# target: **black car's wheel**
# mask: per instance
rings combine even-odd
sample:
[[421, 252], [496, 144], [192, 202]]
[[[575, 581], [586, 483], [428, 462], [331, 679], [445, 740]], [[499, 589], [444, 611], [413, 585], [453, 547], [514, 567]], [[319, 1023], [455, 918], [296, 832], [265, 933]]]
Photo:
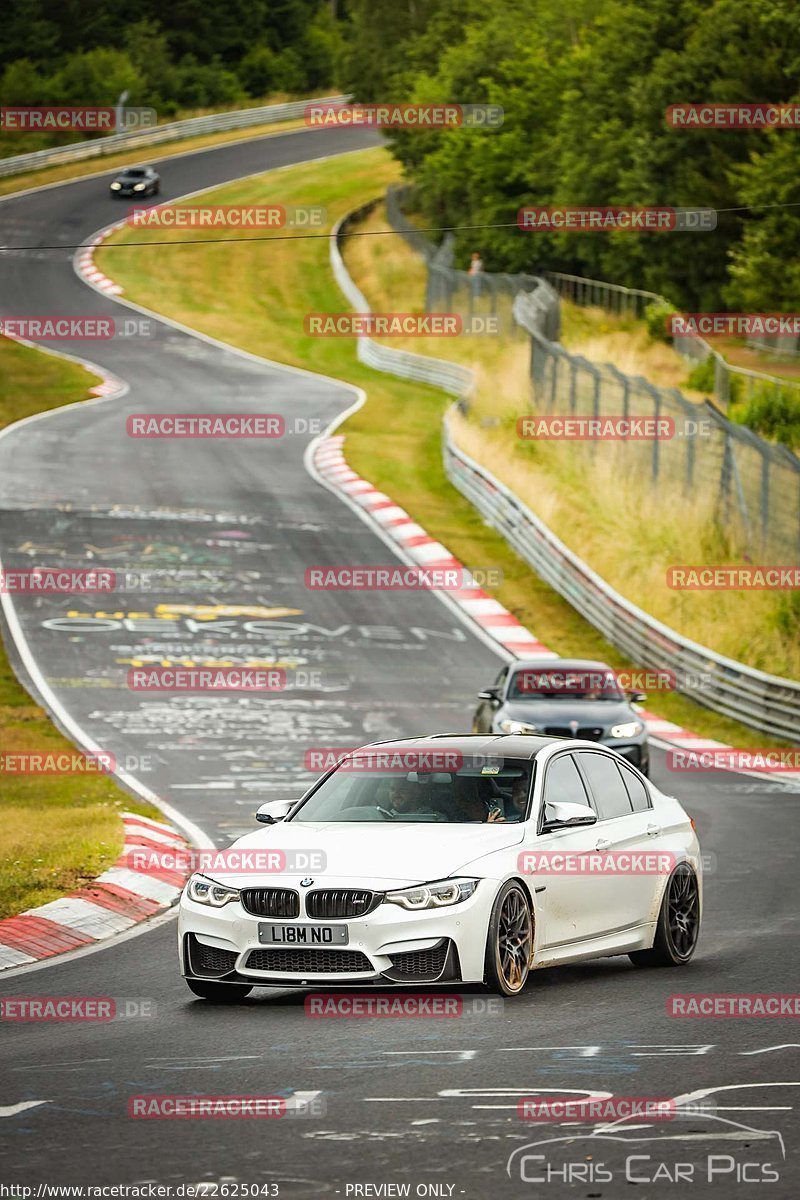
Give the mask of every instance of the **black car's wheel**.
[[647, 950], [633, 952], [629, 956], [634, 965], [642, 967], [662, 967], [682, 965], [690, 960], [696, 948], [700, 929], [700, 897], [698, 879], [693, 869], [686, 863], [680, 863], [669, 878], [662, 902], [653, 947]]
[[209, 981], [187, 978], [186, 983], [192, 993], [201, 998], [217, 1004], [236, 1004], [241, 1002], [248, 996], [252, 989], [250, 986], [220, 983]]
[[529, 973], [533, 949], [533, 918], [528, 897], [520, 884], [510, 881], [501, 888], [495, 901], [489, 923], [485, 959], [485, 982], [495, 991], [508, 996], [515, 995], [523, 989]]

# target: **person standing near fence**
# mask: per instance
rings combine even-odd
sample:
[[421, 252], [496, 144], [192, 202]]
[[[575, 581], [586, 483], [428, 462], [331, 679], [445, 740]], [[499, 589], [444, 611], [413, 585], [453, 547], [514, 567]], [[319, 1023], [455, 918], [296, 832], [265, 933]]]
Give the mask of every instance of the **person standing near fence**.
[[468, 274], [470, 281], [470, 297], [471, 303], [481, 292], [483, 267], [483, 261], [478, 252], [473, 252], [471, 258]]

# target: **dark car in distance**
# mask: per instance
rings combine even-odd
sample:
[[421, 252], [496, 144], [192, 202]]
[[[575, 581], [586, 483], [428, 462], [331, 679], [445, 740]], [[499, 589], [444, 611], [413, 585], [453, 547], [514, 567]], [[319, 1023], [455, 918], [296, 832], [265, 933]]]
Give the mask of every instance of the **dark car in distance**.
[[124, 169], [110, 182], [109, 189], [112, 197], [151, 196], [160, 194], [160, 176], [152, 167], [129, 167]]
[[644, 721], [631, 705], [647, 699], [642, 692], [625, 692], [610, 666], [598, 661], [554, 658], [516, 661], [505, 666], [493, 684], [477, 694], [480, 701], [473, 718], [472, 733], [539, 734], [597, 742], [617, 751], [647, 775], [649, 768], [648, 738]]

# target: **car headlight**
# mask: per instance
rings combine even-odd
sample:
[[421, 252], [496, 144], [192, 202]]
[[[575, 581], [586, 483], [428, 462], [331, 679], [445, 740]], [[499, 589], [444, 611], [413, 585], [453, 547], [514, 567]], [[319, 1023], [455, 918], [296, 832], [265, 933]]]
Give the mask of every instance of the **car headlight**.
[[121, 190], [121, 184], [115, 181], [110, 184], [110, 190]]
[[465, 900], [474, 893], [478, 884], [478, 879], [465, 878], [445, 880], [386, 893], [385, 900], [411, 910], [420, 910], [450, 906]]
[[195, 902], [217, 908], [221, 908], [230, 901], [238, 900], [240, 894], [238, 889], [217, 882], [201, 874], [193, 874], [189, 880], [187, 886], [187, 896]]
[[643, 726], [641, 723], [634, 721], [613, 726], [610, 730], [610, 736], [613, 738], [626, 738], [635, 736], [642, 732]]
[[499, 728], [501, 732], [508, 734], [518, 734], [535, 733], [538, 731], [537, 727], [531, 723], [508, 719], [504, 719], [499, 722]]
[[133, 191], [141, 191], [145, 190], [146, 186], [144, 183], [137, 183], [134, 187]]

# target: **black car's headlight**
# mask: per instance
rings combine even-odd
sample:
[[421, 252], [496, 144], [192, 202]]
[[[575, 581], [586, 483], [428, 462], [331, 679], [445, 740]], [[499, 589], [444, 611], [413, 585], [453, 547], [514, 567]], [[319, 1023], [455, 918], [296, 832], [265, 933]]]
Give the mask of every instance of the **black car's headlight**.
[[121, 190], [122, 184], [116, 181], [115, 181], [110, 184], [110, 190]]
[[644, 727], [640, 722], [632, 721], [633, 722], [621, 723], [610, 728], [609, 735], [614, 738], [628, 738], [636, 736], [642, 732]]
[[186, 891], [188, 898], [198, 903], [216, 908], [220, 908], [228, 903], [239, 899], [240, 894], [238, 889], [217, 882], [199, 873], [191, 876], [187, 884]]
[[476, 891], [479, 880], [471, 878], [449, 879], [402, 889], [386, 893], [384, 901], [397, 904], [409, 910], [419, 910], [451, 906], [468, 898]]
[[499, 721], [498, 726], [499, 730], [503, 733], [510, 734], [525, 734], [538, 732], [537, 726], [529, 722], [526, 722], [505, 718]]

